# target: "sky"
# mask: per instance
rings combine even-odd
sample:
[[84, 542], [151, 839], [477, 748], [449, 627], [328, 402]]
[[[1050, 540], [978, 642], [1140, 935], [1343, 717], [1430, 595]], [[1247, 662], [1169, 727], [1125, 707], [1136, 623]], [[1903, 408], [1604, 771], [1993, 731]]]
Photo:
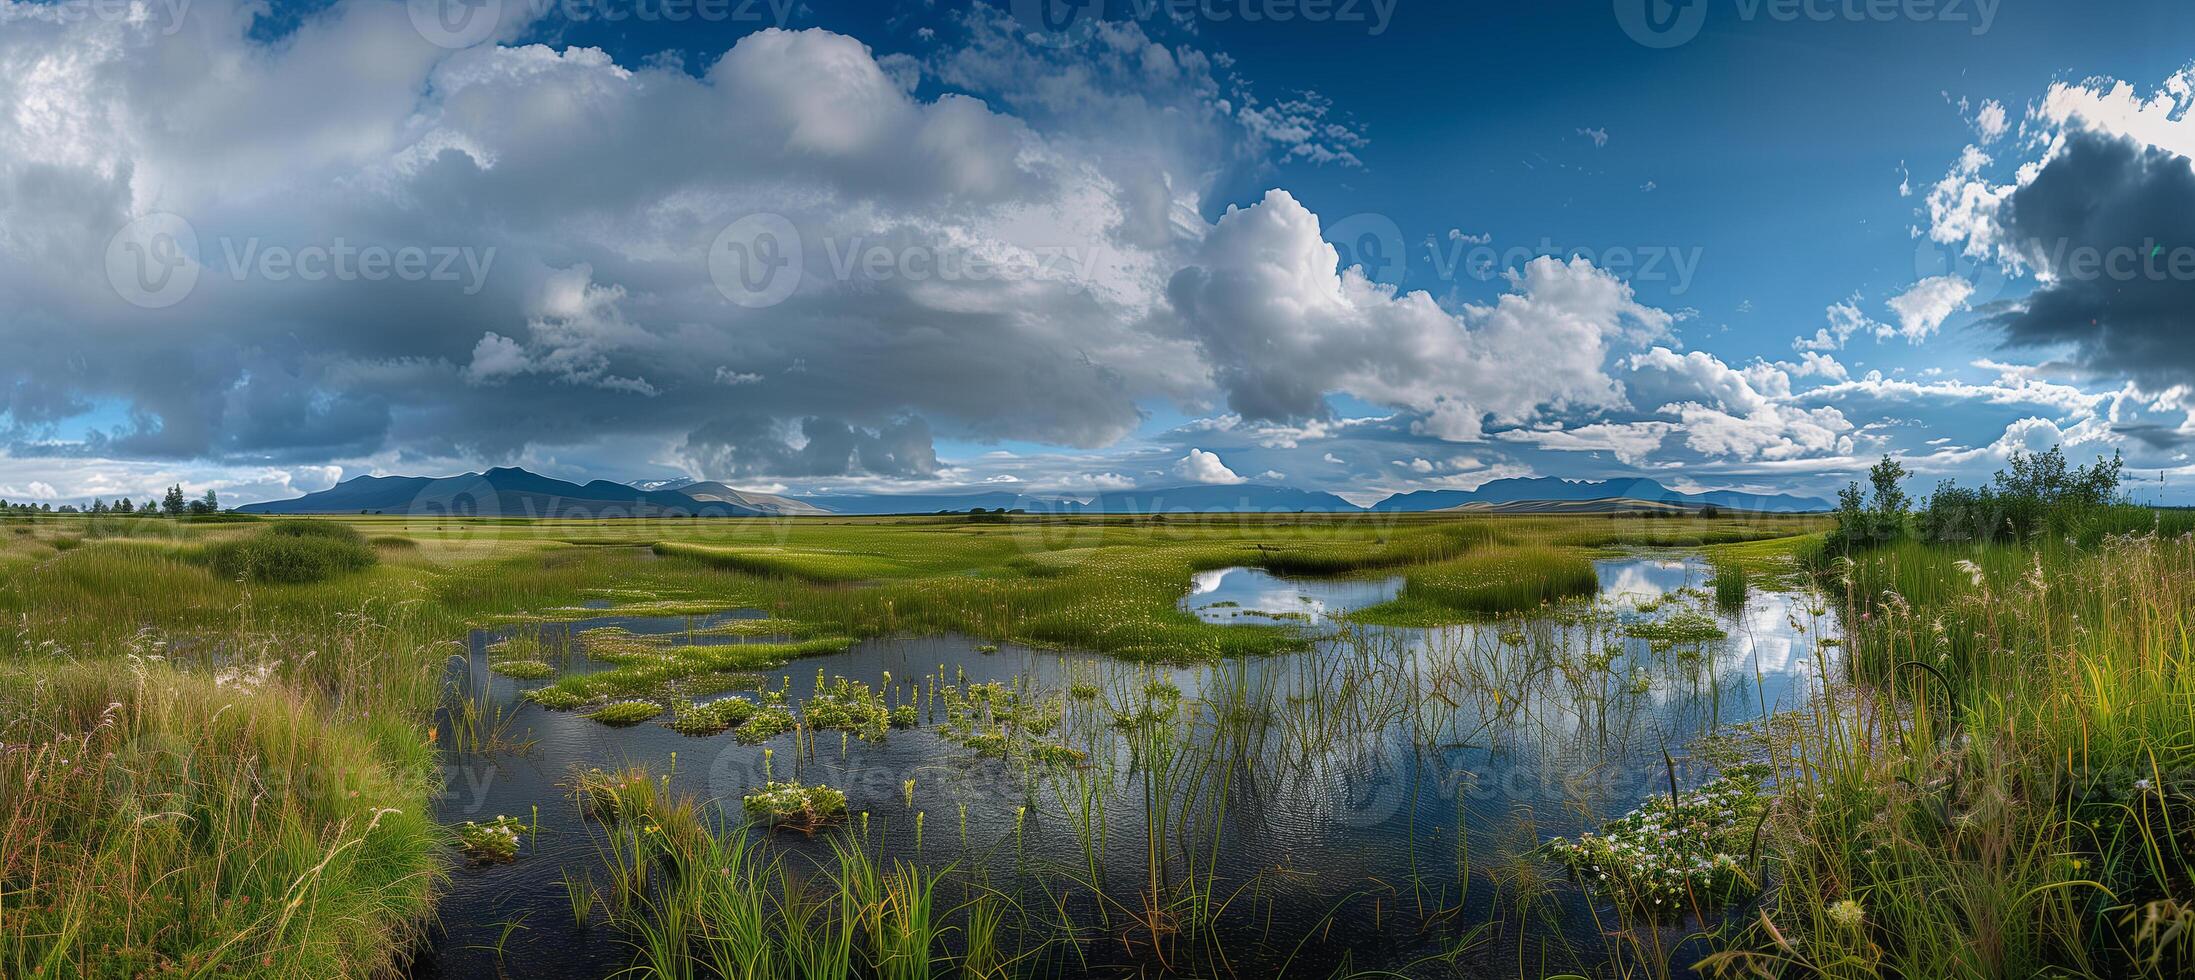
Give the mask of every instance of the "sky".
[[1200, 483], [1270, 483], [1333, 491], [1357, 500], [1527, 476], [1658, 479], [1671, 487], [1827, 495], [1888, 454], [1917, 474], [1916, 487], [1987, 479], [2011, 453], [2061, 446], [2077, 461], [2120, 452], [2140, 499], [2195, 505], [2195, 5], [2011, 0], [1613, 0], [1508, 4], [1422, 0], [384, 0], [301, 4], [199, 0], [0, 0], [0, 499], [64, 502], [214, 488], [230, 504], [291, 497], [362, 475], [442, 475], [511, 464], [569, 480], [713, 479], [768, 492], [1094, 491]]

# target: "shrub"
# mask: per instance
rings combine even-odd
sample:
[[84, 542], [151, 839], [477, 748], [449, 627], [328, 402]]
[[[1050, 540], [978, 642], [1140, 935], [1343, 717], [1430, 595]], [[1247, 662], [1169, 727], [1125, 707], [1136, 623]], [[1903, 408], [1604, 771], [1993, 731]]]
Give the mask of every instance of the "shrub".
[[2109, 515], [2119, 495], [2123, 462], [2117, 455], [2083, 467], [2069, 467], [2060, 447], [2037, 453], [2013, 452], [2008, 470], [1997, 472], [1992, 485], [1976, 488], [1959, 487], [1946, 481], [1938, 487], [1919, 517], [1923, 539], [1936, 543], [2029, 541], [2044, 536], [2082, 536]]
[[271, 525], [251, 537], [212, 545], [205, 554], [212, 568], [223, 577], [257, 582], [295, 584], [323, 581], [345, 573], [360, 571], [377, 563], [378, 556], [356, 531], [344, 525], [315, 521], [285, 521]]
[[358, 531], [348, 525], [327, 521], [293, 519], [272, 523], [260, 533], [264, 535], [308, 539], [324, 539], [355, 543], [361, 542], [362, 538]]

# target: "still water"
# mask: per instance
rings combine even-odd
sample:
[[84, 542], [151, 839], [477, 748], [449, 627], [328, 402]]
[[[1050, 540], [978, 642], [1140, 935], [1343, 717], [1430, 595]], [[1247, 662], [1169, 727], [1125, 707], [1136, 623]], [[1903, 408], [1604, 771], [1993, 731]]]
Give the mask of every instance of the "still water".
[[[539, 825], [515, 863], [454, 868], [437, 929], [414, 968], [419, 977], [607, 977], [632, 963], [632, 946], [605, 924], [575, 925], [565, 879], [601, 868], [600, 829], [581, 819], [569, 785], [575, 770], [648, 765], [676, 792], [718, 801], [736, 818], [741, 797], [771, 776], [839, 787], [883, 858], [982, 871], [990, 887], [1038, 910], [1065, 909], [1085, 924], [1084, 941], [1054, 951], [1043, 972], [1106, 976], [1164, 973], [1157, 958], [1106, 913], [1106, 902], [1145, 889], [1155, 860], [1168, 887], [1202, 876], [1226, 904], [1219, 952], [1188, 968], [1178, 950], [1166, 966], [1186, 972], [1326, 976], [1338, 970], [1398, 969], [1413, 975], [1518, 976], [1520, 948], [1530, 948], [1528, 976], [1592, 967], [1603, 952], [1591, 900], [1566, 886], [1524, 921], [1508, 888], [1539, 842], [1593, 827], [1667, 788], [1664, 750], [1679, 760], [1678, 780], [1695, 785], [1713, 773], [1685, 760], [1698, 737], [1804, 703], [1818, 684], [1816, 637], [1834, 626], [1808, 597], [1755, 591], [1739, 609], [1716, 609], [1704, 590], [1709, 571], [1696, 556], [1642, 555], [1598, 562], [1599, 598], [1495, 622], [1423, 630], [1351, 626], [1335, 617], [1395, 597], [1400, 579], [1287, 579], [1246, 567], [1197, 574], [1181, 607], [1208, 621], [1303, 628], [1314, 641], [1303, 653], [1189, 666], [1150, 665], [945, 636], [876, 639], [768, 672], [799, 703], [824, 675], [867, 682], [893, 702], [925, 705], [922, 725], [872, 742], [823, 731], [803, 753], [790, 733], [753, 746], [726, 735], [691, 738], [654, 723], [619, 729], [520, 700], [533, 685], [489, 673], [488, 649], [509, 632], [475, 632], [460, 683], [524, 749], [486, 754], [451, 752], [438, 817], [451, 823], [509, 814]], [[1088, 764], [1065, 768], [981, 755], [944, 736], [924, 686], [998, 681], [1061, 704], [1060, 741], [1085, 754]], [[565, 670], [594, 670], [577, 633], [602, 626], [696, 643], [758, 642], [769, 636], [696, 635], [754, 613], [692, 618], [598, 618], [531, 629], [570, 658]], [[1625, 625], [1689, 609], [1716, 616], [1726, 638], [1658, 645], [1624, 635]], [[1182, 714], [1165, 745], [1130, 737], [1119, 721], [1176, 690]], [[829, 858], [829, 836], [777, 832], [769, 843], [793, 860]], [[1428, 971], [1425, 958], [1463, 950]], [[1153, 859], [1153, 813], [1164, 841]], [[1167, 774], [1154, 804], [1154, 772]]]

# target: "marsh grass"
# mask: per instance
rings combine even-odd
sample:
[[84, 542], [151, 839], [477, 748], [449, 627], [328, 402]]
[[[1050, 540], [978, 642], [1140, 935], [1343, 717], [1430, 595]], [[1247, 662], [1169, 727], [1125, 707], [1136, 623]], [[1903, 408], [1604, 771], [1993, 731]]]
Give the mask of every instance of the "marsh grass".
[[1350, 618], [1359, 622], [1395, 626], [1432, 625], [1454, 621], [1460, 616], [1496, 615], [1530, 609], [1567, 598], [1594, 595], [1599, 582], [1588, 555], [1544, 545], [1492, 546], [1460, 557], [1406, 570], [1404, 590], [1396, 600], [1352, 613]]
[[0, 768], [0, 861], [8, 889], [0, 904], [0, 974], [20, 977], [121, 976], [179, 970], [200, 975], [330, 976], [353, 972], [412, 940], [441, 873], [439, 834], [426, 815], [427, 772], [416, 749], [391, 767], [387, 750], [360, 732], [325, 727], [310, 701], [272, 683], [246, 691], [148, 663], [132, 671], [73, 665], [29, 678], [17, 672], [0, 677], [0, 700], [9, 705]]
[[219, 575], [230, 580], [290, 584], [319, 582], [368, 568], [378, 561], [378, 554], [355, 529], [329, 521], [291, 520], [270, 524], [248, 537], [217, 542], [204, 549], [203, 560]]
[[802, 657], [841, 652], [853, 644], [851, 637], [831, 637], [785, 643], [746, 643], [711, 645], [653, 646], [618, 656], [612, 669], [567, 674], [548, 685], [527, 692], [528, 698], [549, 707], [563, 709], [618, 699], [629, 702], [645, 700], [665, 704], [696, 683], [717, 675], [745, 675]]
[[1710, 969], [1831, 976], [2184, 976], [2195, 964], [2185, 912], [2191, 903], [2188, 829], [2195, 818], [2195, 675], [2188, 645], [2195, 618], [2195, 539], [2146, 536], [2032, 546], [1900, 546], [1864, 553], [1824, 569], [1843, 597], [1852, 685], [1841, 685], [1765, 743], [1783, 787], [1763, 841], [1778, 882], [1774, 901], [1738, 941], [1706, 962]]
[[[491, 669], [564, 672], [535, 690], [571, 709], [637, 699], [678, 721], [680, 703], [790, 658], [843, 649], [851, 637], [958, 631], [991, 644], [1070, 646], [1137, 660], [1214, 665], [1305, 645], [1298, 627], [1205, 625], [1177, 607], [1193, 571], [1242, 565], [1339, 575], [1432, 562], [1457, 590], [1472, 559], [1493, 570], [1514, 549], [1538, 557], [1509, 564], [1520, 597], [1556, 593], [1520, 573], [1571, 548], [1644, 541], [1632, 529], [1576, 520], [1280, 518], [1223, 520], [682, 522], [436, 521], [397, 517], [315, 522], [355, 529], [380, 560], [317, 582], [220, 573], [206, 555], [268, 535], [268, 525], [109, 520], [11, 522], [0, 546], [0, 804], [0, 976], [363, 976], [388, 972], [426, 919], [455, 837], [427, 818], [441, 749], [465, 757], [524, 745], [494, 704], [447, 692], [445, 663], [469, 627], [607, 615], [687, 615], [742, 607], [762, 609], [771, 624], [720, 646], [584, 635], [573, 648], [520, 640], [489, 655]], [[1249, 708], [1261, 695], [1190, 704], [1154, 679], [1109, 698], [1093, 676], [1065, 696], [1029, 690], [968, 708], [966, 738], [1004, 737], [1008, 762], [1062, 786], [1059, 813], [1089, 830], [1068, 889], [1034, 899], [991, 889], [976, 871], [878, 867], [873, 845], [850, 846], [823, 874], [789, 873], [767, 850], [691, 803], [660, 798], [635, 804], [605, 839], [603, 883], [581, 908], [602, 910], [664, 975], [821, 976], [1005, 971], [1073, 961], [1080, 942], [1138, 942], [1184, 964], [1213, 964], [1215, 924], [1253, 909], [1263, 882], [1224, 879], [1213, 851], [1245, 745], [1294, 739], [1306, 760], [1319, 742], [1412, 710], [1398, 697], [1303, 704], [1274, 718]], [[1108, 877], [1101, 786], [1132, 776], [1149, 789], [1145, 857], [1130, 883]], [[735, 727], [741, 741], [791, 732], [799, 716], [781, 692], [758, 692]], [[1785, 536], [1812, 527], [1805, 520], [1687, 527], [1701, 538]], [[1529, 679], [1459, 675], [1445, 696], [1503, 713], [1473, 686]], [[770, 568], [653, 546], [663, 542], [775, 556]], [[575, 674], [578, 652], [609, 667]], [[300, 540], [349, 540], [350, 534], [282, 534]], [[932, 847], [951, 833], [932, 820]]]

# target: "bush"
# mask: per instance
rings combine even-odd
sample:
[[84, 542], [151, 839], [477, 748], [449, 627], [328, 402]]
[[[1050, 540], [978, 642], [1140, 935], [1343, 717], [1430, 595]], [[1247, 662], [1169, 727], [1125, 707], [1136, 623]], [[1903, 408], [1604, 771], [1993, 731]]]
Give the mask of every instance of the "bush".
[[262, 534], [277, 536], [308, 539], [324, 539], [356, 543], [363, 541], [360, 533], [348, 525], [325, 521], [292, 519], [273, 523], [263, 530]]
[[1998, 471], [1992, 485], [1969, 489], [1946, 482], [1940, 485], [1919, 517], [1923, 538], [1934, 543], [2004, 542], [2029, 541], [2044, 536], [2083, 537], [2111, 515], [2119, 495], [2123, 463], [2116, 454], [2108, 460], [2100, 458], [2090, 466], [2070, 467], [2059, 446], [2037, 454], [2013, 452], [2008, 471]]
[[216, 573], [226, 578], [265, 583], [295, 584], [317, 582], [370, 567], [379, 561], [375, 552], [356, 531], [344, 525], [314, 521], [287, 521], [273, 524], [248, 539], [218, 543], [207, 550], [207, 559]]
[[180, 518], [183, 522], [195, 524], [219, 524], [260, 523], [262, 519], [252, 514], [229, 511], [213, 511], [209, 512], [193, 512]]

